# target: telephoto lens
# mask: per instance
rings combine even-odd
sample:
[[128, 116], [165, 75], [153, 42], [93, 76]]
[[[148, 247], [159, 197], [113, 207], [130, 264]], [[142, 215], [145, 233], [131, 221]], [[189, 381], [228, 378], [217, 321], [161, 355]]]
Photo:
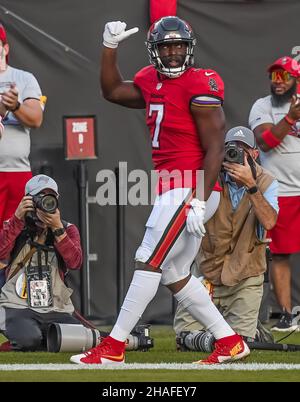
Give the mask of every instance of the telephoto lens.
[[86, 351], [96, 346], [99, 342], [100, 337], [100, 333], [97, 329], [93, 329], [87, 328], [82, 325], [72, 324], [68, 324], [52, 323], [48, 326], [47, 337], [47, 348], [48, 352], [73, 352], [77, 351], [82, 352]]
[[[52, 323], [48, 326], [47, 337], [47, 348], [48, 352], [84, 352], [98, 345], [104, 337], [110, 335], [106, 332], [101, 332], [95, 328], [88, 328], [79, 324], [68, 324]], [[135, 327], [126, 340], [126, 351], [147, 351], [154, 346], [153, 340], [150, 336], [149, 325], [140, 325]]]
[[179, 334], [176, 338], [177, 348], [181, 351], [199, 351], [209, 353], [213, 351], [215, 340], [214, 336], [208, 331], [202, 331], [196, 330], [198, 331], [184, 331]]

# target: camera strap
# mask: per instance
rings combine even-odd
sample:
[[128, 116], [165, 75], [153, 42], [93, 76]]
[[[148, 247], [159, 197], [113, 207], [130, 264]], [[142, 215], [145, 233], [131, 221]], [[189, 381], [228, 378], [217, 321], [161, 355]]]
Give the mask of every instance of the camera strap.
[[[8, 274], [7, 275], [7, 281], [13, 278], [25, 265], [29, 260], [31, 260], [34, 254], [37, 250], [37, 246], [34, 246], [32, 245], [29, 251], [25, 256], [22, 261], [19, 262], [14, 270], [9, 270]], [[36, 244], [44, 245], [46, 238], [46, 230], [42, 232], [38, 238]]]
[[[27, 286], [27, 299], [28, 305], [32, 308], [47, 308], [53, 305], [53, 294], [51, 276], [51, 266], [48, 265], [48, 247], [43, 244], [39, 243], [35, 243], [34, 249], [36, 249], [37, 257], [36, 265], [32, 265], [32, 259], [25, 269], [25, 274]], [[42, 256], [44, 255], [44, 262]]]
[[257, 178], [257, 173], [256, 164], [252, 157], [249, 155], [248, 154], [247, 160], [251, 170], [252, 174], [252, 175], [255, 181]]
[[40, 280], [44, 279], [43, 278], [42, 267], [42, 260], [41, 249], [39, 248], [37, 249], [38, 265], [38, 275]]

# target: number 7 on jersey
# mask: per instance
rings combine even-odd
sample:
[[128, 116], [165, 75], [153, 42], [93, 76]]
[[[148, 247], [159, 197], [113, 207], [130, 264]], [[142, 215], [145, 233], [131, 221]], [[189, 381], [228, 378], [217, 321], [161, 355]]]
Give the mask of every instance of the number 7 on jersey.
[[164, 105], [162, 104], [150, 104], [149, 107], [149, 117], [153, 117], [151, 116], [156, 112], [155, 127], [152, 140], [152, 147], [155, 148], [159, 148], [159, 138], [161, 126], [161, 123], [163, 119], [164, 111]]

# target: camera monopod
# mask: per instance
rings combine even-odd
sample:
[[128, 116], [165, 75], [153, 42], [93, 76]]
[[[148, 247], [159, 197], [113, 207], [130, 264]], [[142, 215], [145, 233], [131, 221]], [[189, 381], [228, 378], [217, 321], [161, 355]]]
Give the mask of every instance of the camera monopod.
[[257, 350], [266, 350], [281, 351], [292, 352], [296, 352], [300, 351], [300, 345], [294, 344], [284, 344], [276, 343], [258, 342], [252, 341], [254, 342], [248, 342], [247, 344], [250, 349]]

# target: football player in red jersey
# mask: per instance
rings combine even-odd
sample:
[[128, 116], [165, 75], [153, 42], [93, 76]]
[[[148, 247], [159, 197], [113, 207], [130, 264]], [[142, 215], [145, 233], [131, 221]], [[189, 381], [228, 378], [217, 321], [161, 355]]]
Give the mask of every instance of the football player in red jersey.
[[[136, 269], [116, 323], [109, 337], [105, 338], [98, 346], [83, 354], [72, 356], [70, 361], [81, 364], [118, 364], [124, 362], [125, 340], [156, 293], [160, 282], [171, 290], [176, 300], [184, 306], [196, 320], [202, 322], [214, 335], [217, 340], [214, 352], [205, 360], [198, 363], [210, 364], [241, 359], [249, 354], [249, 349], [240, 336], [234, 333], [213, 304], [207, 292], [199, 280], [190, 274], [190, 267], [196, 255], [205, 232], [204, 224], [216, 211], [220, 198], [215, 184], [223, 159], [224, 133], [225, 119], [222, 107], [224, 89], [222, 80], [215, 71], [193, 68], [193, 52], [195, 40], [191, 27], [183, 20], [173, 16], [162, 18], [150, 27], [146, 44], [150, 59], [151, 65], [142, 69], [136, 74], [133, 82], [123, 80], [117, 65], [117, 47], [122, 40], [137, 32], [138, 27], [126, 31], [126, 23], [118, 21], [107, 23], [103, 34], [104, 42], [101, 66], [101, 85], [104, 97], [111, 102], [128, 107], [146, 109], [146, 121], [152, 137], [153, 159], [155, 167], [159, 174], [159, 192], [151, 214], [146, 224], [146, 231], [142, 242], [136, 253], [135, 259]], [[204, 199], [196, 199], [196, 186], [204, 185]], [[197, 183], [197, 174], [198, 170], [204, 170], [204, 182]]]

